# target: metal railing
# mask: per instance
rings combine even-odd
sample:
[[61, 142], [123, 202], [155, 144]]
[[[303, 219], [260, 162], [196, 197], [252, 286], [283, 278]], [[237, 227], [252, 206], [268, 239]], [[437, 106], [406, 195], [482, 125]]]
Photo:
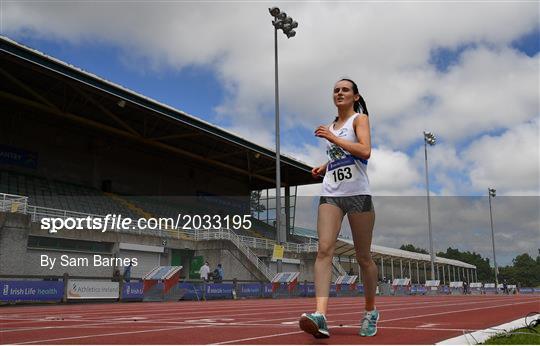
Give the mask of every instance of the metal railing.
[[28, 206], [28, 197], [16, 195], [1, 193], [0, 196], [0, 211], [5, 212], [21, 213], [26, 214]]
[[339, 262], [339, 257], [333, 257], [332, 260], [333, 267], [337, 270], [340, 275], [347, 275], [347, 273], [341, 265], [340, 260]]
[[245, 243], [245, 238], [249, 238], [247, 237], [239, 236], [232, 231], [228, 229], [222, 229], [218, 230], [194, 230], [194, 236], [195, 240], [229, 240], [233, 242], [236, 246], [263, 274], [268, 280], [272, 280], [272, 279], [277, 273], [273, 270], [262, 261], [260, 259], [257, 255], [252, 252], [248, 246], [249, 242]]

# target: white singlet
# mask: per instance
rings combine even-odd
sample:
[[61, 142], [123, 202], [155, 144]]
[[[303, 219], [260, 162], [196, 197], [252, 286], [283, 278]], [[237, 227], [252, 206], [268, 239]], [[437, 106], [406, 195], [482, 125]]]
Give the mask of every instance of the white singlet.
[[[367, 166], [368, 160], [362, 159], [354, 156], [339, 146], [332, 143], [327, 140], [327, 148], [326, 153], [329, 160], [323, 182], [321, 196], [334, 197], [342, 196], [371, 195], [369, 187], [369, 181], [367, 173]], [[328, 128], [333, 134], [348, 141], [359, 143], [353, 126], [354, 120], [361, 114], [357, 113], [349, 117], [341, 129], [335, 130], [333, 122]]]

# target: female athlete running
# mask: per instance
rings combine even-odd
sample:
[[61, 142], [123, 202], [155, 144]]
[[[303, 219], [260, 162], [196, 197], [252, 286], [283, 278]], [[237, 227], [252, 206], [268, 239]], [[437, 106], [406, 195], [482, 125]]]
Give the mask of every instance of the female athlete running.
[[326, 338], [330, 336], [326, 318], [331, 277], [332, 258], [343, 218], [347, 215], [351, 228], [357, 260], [361, 268], [365, 295], [365, 310], [361, 323], [360, 336], [374, 336], [377, 332], [377, 324], [379, 314], [375, 307], [375, 299], [378, 271], [372, 259], [370, 250], [375, 217], [367, 173], [367, 165], [371, 152], [370, 130], [367, 106], [353, 80], [343, 79], [334, 84], [333, 99], [338, 114], [331, 125], [317, 127], [314, 135], [326, 139], [328, 162], [311, 170], [314, 177], [324, 176], [322, 192], [318, 210], [317, 229], [319, 240], [319, 247], [315, 265], [316, 312], [302, 314], [300, 321], [300, 328], [318, 338]]

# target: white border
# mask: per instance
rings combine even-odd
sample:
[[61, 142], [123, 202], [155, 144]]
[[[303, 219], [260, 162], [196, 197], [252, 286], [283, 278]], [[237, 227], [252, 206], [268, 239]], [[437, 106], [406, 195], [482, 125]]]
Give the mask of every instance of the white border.
[[[521, 318], [516, 320], [497, 326], [482, 330], [469, 333], [465, 333], [461, 336], [456, 337], [452, 338], [436, 343], [436, 345], [475, 345], [483, 342], [490, 338], [503, 333], [506, 331], [508, 332], [516, 329], [526, 327], [525, 318]], [[527, 317], [527, 321], [529, 322], [535, 319], [540, 318], [540, 314], [538, 314]]]

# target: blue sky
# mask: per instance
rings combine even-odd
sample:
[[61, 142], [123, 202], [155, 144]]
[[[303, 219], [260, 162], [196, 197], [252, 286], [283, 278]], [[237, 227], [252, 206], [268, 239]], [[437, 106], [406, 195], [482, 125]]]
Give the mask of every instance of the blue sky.
[[[537, 2], [370, 3], [312, 3], [294, 2], [281, 5], [300, 23], [297, 36], [289, 40], [279, 35], [282, 144], [282, 152], [313, 165], [324, 162], [324, 143], [313, 136], [313, 128], [332, 121], [334, 112], [330, 92], [335, 81], [345, 76], [355, 79], [368, 103], [374, 146], [369, 166], [373, 194], [383, 196], [421, 196], [425, 194], [422, 130], [431, 130], [438, 136], [438, 144], [430, 149], [430, 191], [438, 196], [484, 196], [488, 186], [497, 188], [499, 196], [536, 196], [540, 195], [539, 156], [538, 145], [540, 28]], [[135, 2], [126, 10], [125, 3], [44, 2], [4, 2], [1, 29], [3, 35], [125, 87], [225, 128], [257, 143], [272, 148], [274, 123], [273, 34], [267, 9], [271, 4], [252, 2], [239, 7], [231, 3]], [[317, 194], [320, 187], [315, 185], [301, 191], [305, 194]]]

